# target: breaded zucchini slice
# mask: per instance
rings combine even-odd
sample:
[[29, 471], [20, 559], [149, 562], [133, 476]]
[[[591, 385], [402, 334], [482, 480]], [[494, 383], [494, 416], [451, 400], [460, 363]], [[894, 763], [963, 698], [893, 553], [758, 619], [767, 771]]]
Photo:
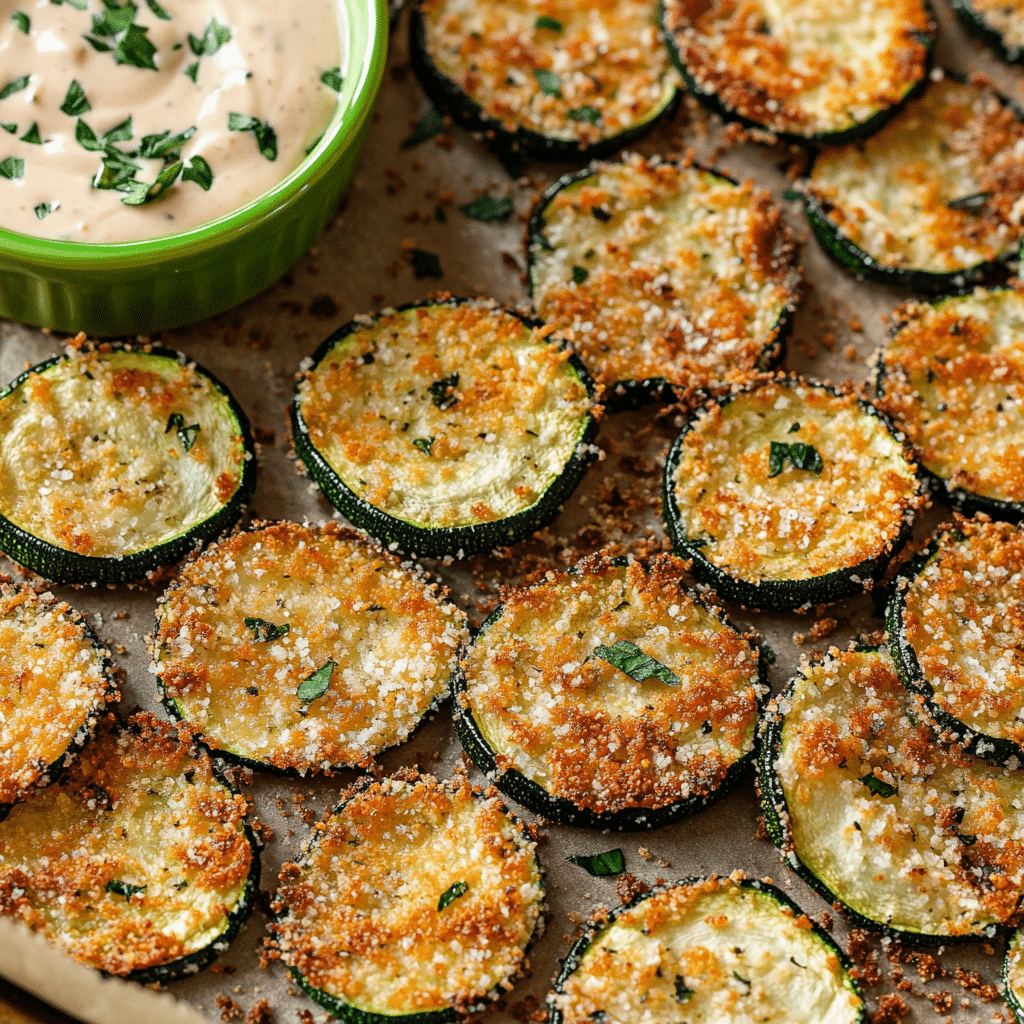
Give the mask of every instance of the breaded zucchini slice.
[[68, 351], [27, 370], [0, 395], [0, 546], [11, 558], [49, 580], [63, 583], [130, 582], [181, 559], [191, 550], [231, 527], [241, 516], [255, 486], [255, 458], [247, 417], [223, 385], [182, 354], [158, 348], [103, 344]]
[[991, 765], [939, 740], [900, 681], [885, 649], [863, 649], [842, 653], [833, 647], [820, 662], [804, 664], [785, 694], [771, 702], [760, 733], [759, 779], [766, 826], [786, 864], [830, 901], [840, 900], [854, 924], [923, 944], [947, 944], [990, 936], [1013, 916], [1024, 891], [1024, 811], [1021, 806], [1019, 773]]
[[352, 1024], [441, 1024], [506, 992], [523, 965], [526, 946], [542, 926], [543, 887], [534, 842], [496, 797], [472, 789], [463, 775], [443, 783], [408, 771], [401, 776], [357, 785], [338, 809], [322, 823], [296, 863], [285, 864], [273, 906], [278, 916], [270, 926], [276, 951], [304, 991], [329, 1012]]
[[593, 1024], [598, 1021], [632, 1024], [747, 1024], [751, 1021], [793, 1024], [800, 1021], [856, 1024], [866, 1019], [865, 1006], [845, 955], [835, 942], [773, 884], [734, 877], [691, 878], [663, 885], [610, 912], [599, 910], [567, 955], [551, 996], [550, 1024]]
[[979, 756], [998, 764], [1012, 761], [1013, 766], [1024, 766], [1024, 535], [1018, 527], [981, 517], [939, 529], [923, 552], [901, 574], [887, 608], [887, 629], [897, 673], [909, 692], [918, 695], [926, 711], [945, 738], [954, 740]]
[[950, 0], [950, 5], [968, 30], [996, 49], [1005, 60], [1016, 63], [1024, 60], [1024, 0]]
[[815, 235], [831, 258], [860, 277], [930, 293], [957, 290], [967, 283], [1008, 274], [1004, 261], [1015, 256], [1024, 236], [1024, 123], [1007, 102], [990, 90], [946, 76], [931, 83], [924, 95], [907, 106], [888, 126], [860, 145], [821, 150], [815, 159], [807, 182], [805, 210]]
[[48, 784], [68, 758], [89, 738], [96, 718], [107, 702], [118, 699], [111, 660], [84, 618], [68, 604], [58, 601], [53, 595], [0, 577], [0, 782], [0, 819], [14, 802], [28, 796], [35, 787]]
[[598, 828], [635, 829], [661, 827], [691, 814], [724, 794], [751, 764], [757, 715], [768, 692], [760, 653], [721, 616], [683, 588], [684, 562], [660, 555], [649, 565], [596, 555], [584, 559], [569, 573], [551, 574], [537, 585], [512, 591], [484, 624], [461, 660], [452, 681], [457, 732], [468, 754], [505, 794], [540, 816], [564, 824]]
[[1024, 936], [1019, 928], [1012, 933], [1007, 943], [1002, 969], [1002, 978], [1003, 994], [1007, 1004], [1018, 1024], [1024, 1024]]
[[544, 160], [573, 160], [610, 155], [648, 132], [660, 118], [673, 113], [679, 99], [678, 80], [661, 37], [655, 8], [644, 0], [606, 0], [594, 5], [574, 0], [422, 0], [410, 17], [412, 66], [427, 94], [465, 128], [482, 132], [493, 147]]
[[842, 599], [870, 587], [905, 540], [923, 499], [914, 465], [882, 414], [850, 392], [796, 377], [755, 378], [725, 397], [698, 407], [670, 449], [665, 466], [663, 496], [665, 522], [676, 553], [693, 561], [693, 574], [725, 598], [757, 609], [789, 610]]
[[896, 326], [888, 343], [879, 355], [876, 382], [877, 403], [892, 417], [915, 449], [921, 467], [948, 503], [962, 512], [982, 511], [993, 517], [1016, 522], [1024, 518], [1024, 354], [1024, 288], [983, 290], [930, 303], [909, 302], [895, 311]]
[[0, 911], [25, 923], [76, 960], [103, 971], [145, 982], [167, 982], [200, 971], [225, 950], [251, 910], [258, 886], [259, 860], [245, 817], [246, 799], [232, 791], [185, 729], [140, 712], [123, 727], [107, 715], [68, 773], [66, 780], [40, 791], [30, 802], [17, 804], [0, 826]]
[[530, 286], [537, 314], [568, 337], [605, 391], [607, 402], [624, 404], [669, 390], [665, 386], [692, 387], [718, 383], [754, 369], [769, 369], [780, 355], [784, 330], [797, 300], [801, 276], [793, 237], [766, 190], [754, 191], [752, 182], [741, 185], [716, 171], [632, 153], [618, 163], [601, 163], [557, 181], [543, 196], [531, 215], [528, 248]]
[[878, 129], [924, 85], [936, 28], [924, 0], [792, 0], [784, 5], [764, 0], [708, 0], [662, 0], [663, 23], [670, 51], [692, 95], [724, 120], [769, 131], [789, 142], [837, 144], [863, 137]]
[[464, 614], [448, 601], [438, 585], [362, 536], [332, 523], [318, 528], [280, 521], [233, 535], [186, 564], [159, 604], [152, 656], [165, 707], [200, 733], [205, 743], [221, 754], [255, 768], [302, 773], [362, 764], [388, 747], [402, 742], [443, 697], [465, 633]]
[[464, 556], [513, 544], [553, 520], [598, 451], [590, 442], [596, 433], [591, 396], [593, 384], [576, 355], [546, 339], [552, 330], [483, 300], [434, 300], [350, 321], [325, 341], [300, 379], [290, 411], [295, 450], [328, 499], [355, 524], [393, 548], [423, 556]]

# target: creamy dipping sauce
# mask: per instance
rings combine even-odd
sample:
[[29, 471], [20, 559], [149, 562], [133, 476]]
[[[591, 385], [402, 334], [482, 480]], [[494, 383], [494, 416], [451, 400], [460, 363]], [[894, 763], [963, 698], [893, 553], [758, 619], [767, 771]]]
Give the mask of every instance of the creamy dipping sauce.
[[30, 235], [72, 241], [101, 242], [134, 241], [177, 233], [217, 219], [266, 193], [297, 167], [325, 130], [335, 110], [345, 70], [341, 7], [335, 0], [271, 3], [259, 0], [0, 0], [0, 227]]

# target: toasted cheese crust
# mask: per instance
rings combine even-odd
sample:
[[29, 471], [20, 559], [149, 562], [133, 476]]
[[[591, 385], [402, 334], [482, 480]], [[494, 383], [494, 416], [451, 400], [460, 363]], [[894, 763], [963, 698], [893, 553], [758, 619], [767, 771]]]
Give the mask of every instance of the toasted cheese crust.
[[[582, 560], [571, 573], [553, 574], [533, 587], [518, 589], [507, 597], [498, 616], [480, 634], [461, 662], [467, 687], [459, 702], [471, 713], [500, 770], [514, 769], [552, 794], [596, 813], [655, 807], [711, 796], [725, 782], [727, 771], [752, 750], [760, 694], [757, 651], [731, 627], [689, 597], [682, 587], [683, 562], [668, 555], [655, 559], [648, 570], [638, 562], [618, 566], [599, 555]], [[594, 651], [626, 640], [673, 673], [679, 682], [671, 685], [655, 677], [638, 681]]]
[[979, 936], [1011, 918], [1024, 891], [1024, 814], [1018, 774], [986, 763], [938, 741], [898, 679], [887, 652], [840, 652], [833, 647], [821, 663], [803, 667], [789, 696], [778, 699], [778, 713], [784, 715], [779, 753], [773, 766], [785, 796], [789, 836], [784, 850], [796, 857], [848, 907], [879, 925], [934, 936]]
[[280, 958], [301, 975], [307, 984], [353, 1009], [387, 1016], [469, 1008], [499, 991], [520, 969], [527, 944], [539, 925], [543, 891], [533, 843], [494, 796], [479, 797], [461, 775], [446, 783], [424, 776], [375, 782], [358, 791], [316, 829], [314, 840], [297, 863], [283, 865], [275, 906], [281, 916], [271, 925]]
[[[182, 360], [148, 351], [102, 347], [72, 351], [50, 365], [41, 364], [0, 397], [0, 513], [21, 529], [57, 547], [88, 556], [118, 558], [168, 542], [215, 515], [238, 491], [247, 454], [241, 429], [227, 397], [208, 376]], [[182, 428], [200, 427], [184, 436], [192, 439], [190, 448], [169, 421], [179, 415]]]
[[520, 318], [481, 300], [426, 304], [360, 321], [354, 330], [341, 336], [300, 381], [296, 400], [301, 428], [350, 491], [387, 514], [422, 528], [461, 527], [505, 519], [536, 504], [573, 457], [590, 421], [591, 401], [566, 349], [544, 341], [551, 329], [530, 327]]
[[910, 103], [890, 124], [858, 146], [823, 150], [815, 160], [807, 187], [835, 228], [881, 266], [944, 273], [961, 271], [1005, 256], [1016, 249], [1024, 235], [1024, 124], [994, 93], [978, 86], [945, 78], [930, 84], [923, 97]]
[[953, 489], [1006, 502], [1024, 503], [1024, 289], [982, 290], [930, 304], [912, 302], [901, 307], [894, 313], [899, 327], [880, 356], [879, 403], [899, 425], [918, 454], [922, 465]]
[[923, 680], [933, 691], [932, 702], [982, 736], [1008, 739], [1024, 747], [1024, 533], [1008, 524], [977, 519], [959, 522], [954, 531], [944, 530], [936, 539], [939, 548], [924, 568], [906, 585], [902, 617], [903, 637], [915, 654]]
[[49, 768], [71, 748], [87, 738], [93, 719], [107, 700], [117, 700], [116, 687], [111, 674], [109, 653], [97, 644], [84, 620], [70, 605], [58, 601], [51, 592], [44, 593], [0, 578], [0, 727], [0, 806], [25, 797], [34, 786], [49, 781]]
[[793, 238], [767, 191], [754, 191], [751, 181], [741, 185], [710, 171], [632, 154], [619, 163], [594, 164], [589, 175], [565, 183], [543, 207], [530, 246], [532, 292], [538, 314], [572, 340], [598, 382], [612, 389], [617, 382], [661, 379], [683, 387], [722, 382], [757, 367], [774, 352], [781, 316], [796, 300], [800, 277]]
[[710, 878], [665, 887], [632, 906], [614, 913], [607, 926], [596, 933], [575, 969], [552, 994], [553, 1006], [561, 1012], [563, 1024], [591, 1024], [597, 1019], [613, 1024], [746, 1024], [752, 1021], [785, 1024], [802, 1020], [849, 1024], [862, 1020], [864, 1005], [835, 948], [774, 887], [761, 883], [741, 886], [729, 878]]
[[[235, 535], [188, 563], [162, 600], [154, 644], [154, 668], [173, 708], [215, 748], [280, 769], [303, 772], [356, 764], [405, 739], [444, 692], [465, 633], [464, 616], [433, 583], [378, 546], [334, 523], [318, 528], [280, 522]], [[331, 661], [334, 665], [326, 692], [312, 701], [303, 701], [296, 692], [304, 680]]]
[[775, 0], [664, 0], [664, 25], [689, 75], [703, 92], [715, 95], [728, 110], [774, 131], [805, 137], [846, 131], [899, 102], [925, 74], [927, 50], [924, 40], [930, 40], [935, 30], [925, 6], [918, 0], [808, 0], [785, 3]]
[[421, 6], [428, 55], [437, 70], [457, 86], [490, 118], [511, 133], [523, 128], [552, 139], [577, 142], [582, 147], [619, 134], [653, 119], [672, 100], [677, 80], [660, 36], [655, 9], [643, 0], [600, 0], [585, 4], [575, 0], [424, 0]]
[[[760, 380], [721, 404], [713, 402], [699, 410], [677, 442], [681, 450], [671, 479], [679, 521], [690, 542], [705, 541], [700, 553], [713, 564], [746, 581], [803, 580], [854, 567], [887, 553], [921, 503], [919, 483], [899, 441], [852, 393], [839, 393], [812, 382], [785, 378]], [[787, 460], [778, 474], [771, 476], [771, 444], [808, 444], [821, 456], [821, 472], [797, 468]]]
[[232, 925], [230, 918], [243, 904], [254, 853], [244, 830], [245, 800], [214, 777], [209, 759], [194, 747], [188, 734], [145, 713], [136, 715], [124, 730], [109, 716], [74, 764], [66, 781], [43, 790], [29, 803], [18, 804], [0, 825], [0, 912], [22, 921], [78, 961], [119, 976], [168, 964], [212, 946]]
[[970, 0], [970, 5], [991, 29], [1002, 37], [1003, 44], [1008, 51], [1024, 49], [1024, 0]]

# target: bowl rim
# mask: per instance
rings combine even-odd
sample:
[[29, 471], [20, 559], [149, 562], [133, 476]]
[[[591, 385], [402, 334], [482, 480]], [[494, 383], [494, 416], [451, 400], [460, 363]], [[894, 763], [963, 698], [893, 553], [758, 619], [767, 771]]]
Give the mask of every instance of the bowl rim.
[[347, 48], [345, 78], [332, 119], [312, 150], [292, 171], [267, 192], [213, 220], [182, 232], [134, 241], [86, 242], [37, 237], [0, 227], [0, 261], [11, 260], [40, 267], [91, 269], [101, 270], [128, 265], [139, 266], [193, 255], [213, 248], [252, 228], [294, 203], [313, 184], [323, 177], [348, 148], [370, 113], [383, 72], [388, 34], [385, 0], [334, 0]]

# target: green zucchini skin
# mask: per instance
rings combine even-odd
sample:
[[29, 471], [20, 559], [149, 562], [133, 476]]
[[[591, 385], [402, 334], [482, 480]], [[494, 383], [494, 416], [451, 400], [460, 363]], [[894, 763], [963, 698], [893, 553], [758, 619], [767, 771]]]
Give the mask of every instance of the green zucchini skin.
[[[288, 411], [295, 451], [327, 499], [355, 525], [388, 547], [413, 556], [442, 558], [449, 555], [459, 558], [508, 546], [528, 537], [551, 522], [574, 491], [597, 456], [592, 444], [599, 428], [593, 413], [588, 415], [574, 452], [557, 477], [534, 505], [498, 521], [453, 527], [421, 528], [389, 514], [371, 504], [348, 487], [312, 442], [300, 410], [301, 395], [298, 388]], [[365, 329], [365, 324], [353, 320], [338, 329], [321, 344], [312, 357], [313, 367], [317, 366], [339, 341], [356, 331]], [[568, 361], [592, 401], [596, 396], [596, 386], [579, 357], [570, 352]], [[457, 306], [471, 300], [454, 298], [438, 302], [428, 300], [396, 307], [396, 312], [441, 305]], [[540, 327], [540, 322], [510, 310], [503, 310], [529, 327]]]
[[424, 18], [417, 4], [410, 12], [410, 62], [415, 75], [429, 98], [467, 131], [483, 133], [489, 146], [499, 153], [551, 162], [574, 162], [610, 156], [645, 136], [660, 122], [674, 117], [682, 99], [682, 92], [676, 88], [662, 108], [645, 121], [615, 135], [584, 146], [577, 141], [552, 138], [535, 131], [521, 127], [510, 133], [500, 121], [490, 116], [454, 82], [438, 69], [429, 56]]
[[1021, 931], [1017, 930], [1008, 936], [1002, 965], [1000, 973], [1000, 979], [1004, 998], [1017, 1024], [1024, 1024], [1024, 1006], [1012, 986], [1010, 975], [1011, 959], [1014, 953], [1015, 948], [1019, 950], [1023, 936]]
[[[865, 580], [877, 580], [911, 536], [914, 515], [905, 515], [898, 534], [886, 551], [854, 566], [840, 569], [813, 578], [789, 580], [763, 580], [758, 584], [739, 578], [711, 561], [703, 552], [705, 544], [701, 538], [690, 539], [683, 526], [675, 496], [675, 476], [683, 451], [683, 439], [696, 425], [696, 418], [692, 416], [670, 448], [665, 464], [662, 490], [663, 518], [674, 552], [692, 561], [692, 571], [697, 580], [708, 585], [723, 598], [749, 608], [771, 611], [791, 611], [834, 602], [863, 593]], [[876, 417], [892, 437], [898, 436], [888, 416], [866, 401], [859, 400], [858, 404], [865, 414]], [[829, 385], [821, 385], [826, 392], [838, 396], [841, 392]], [[731, 395], [718, 400], [722, 408], [734, 399]]]
[[1012, 63], [1024, 62], [1024, 46], [1007, 44], [1003, 35], [991, 26], [969, 0], [949, 0], [950, 5], [966, 29], [995, 50], [1006, 61]]
[[[180, 535], [153, 547], [118, 558], [90, 556], [59, 547], [32, 534], [0, 514], [0, 549], [15, 561], [51, 582], [63, 584], [120, 583], [140, 581], [163, 567], [180, 562], [192, 551], [229, 530], [241, 519], [255, 491], [257, 459], [248, 417], [226, 386], [209, 371], [194, 361], [187, 359], [197, 373], [206, 377], [225, 400], [236, 423], [246, 454], [241, 466], [238, 486], [230, 499], [212, 516]], [[67, 359], [62, 355], [47, 360], [27, 370], [16, 378], [0, 395], [1, 400], [15, 390], [33, 374], [39, 373]], [[177, 361], [186, 361], [181, 353], [158, 346], [148, 346], [148, 354]], [[132, 350], [132, 345], [114, 344], [109, 347], [114, 351]]]
[[[564, 983], [580, 966], [584, 956], [594, 940], [622, 914], [652, 896], [679, 886], [689, 886], [705, 880], [699, 877], [690, 876], [673, 883], [663, 883], [633, 897], [608, 913], [606, 919], [599, 923], [591, 921], [566, 954], [553, 986], [555, 992], [562, 992]], [[847, 954], [820, 925], [808, 918], [810, 929], [821, 942], [835, 954], [848, 978], [850, 987], [855, 994], [862, 999], [860, 988], [854, 978], [850, 975], [853, 965]], [[773, 884], [755, 879], [743, 879], [733, 883], [740, 888], [750, 889], [769, 895], [782, 907], [791, 909], [798, 916], [805, 912], [788, 896]], [[564, 1015], [552, 1002], [547, 1024], [563, 1024]], [[862, 1008], [857, 1020], [867, 1022], [867, 1013], [862, 1001]]]

